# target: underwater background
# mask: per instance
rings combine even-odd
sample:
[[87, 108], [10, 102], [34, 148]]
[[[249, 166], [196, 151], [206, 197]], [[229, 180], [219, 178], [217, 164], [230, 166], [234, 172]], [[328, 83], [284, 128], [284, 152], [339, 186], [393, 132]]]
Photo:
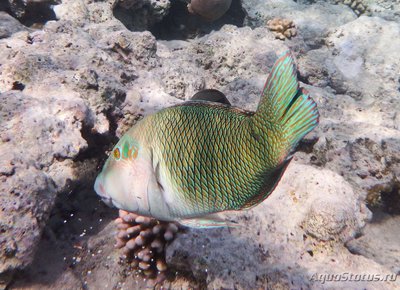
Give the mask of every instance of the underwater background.
[[[161, 0], [1, 0], [0, 5], [0, 289], [143, 289], [147, 288], [192, 289], [400, 289], [400, 149], [400, 0], [345, 0], [309, 1], [275, 0], [211, 0], [207, 1]], [[298, 79], [317, 104], [321, 116], [319, 126], [304, 139], [275, 191], [261, 204], [247, 211], [223, 213], [223, 217], [242, 225], [234, 228], [202, 229], [179, 229], [170, 224], [162, 224], [158, 233], [153, 222], [135, 218], [104, 205], [93, 189], [94, 181], [114, 144], [138, 120], [163, 108], [189, 100], [198, 91], [208, 88], [222, 90], [232, 105], [248, 110], [255, 111], [265, 81], [276, 59], [289, 48], [298, 66]], [[153, 261], [145, 261], [147, 253], [129, 260], [124, 258], [130, 239], [124, 231], [137, 225], [141, 227], [140, 237], [152, 231], [152, 239], [143, 241], [143, 248], [161, 249]], [[146, 275], [147, 264], [155, 261], [151, 273]]]

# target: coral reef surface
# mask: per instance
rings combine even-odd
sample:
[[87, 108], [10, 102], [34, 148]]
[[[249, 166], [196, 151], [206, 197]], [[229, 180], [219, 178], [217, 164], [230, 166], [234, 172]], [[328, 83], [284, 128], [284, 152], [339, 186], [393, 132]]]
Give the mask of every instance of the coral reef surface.
[[[399, 87], [400, 1], [363, 1], [371, 12], [358, 15], [348, 5], [337, 5], [335, 1], [249, 0], [233, 0], [229, 9], [222, 17], [211, 23], [193, 16], [187, 10], [187, 1], [118, 0], [36, 1], [14, 1], [0, 2], [0, 286], [13, 289], [142, 289], [156, 283], [138, 272], [138, 267], [151, 269], [162, 280], [165, 266], [173, 275], [159, 286], [174, 289], [254, 289], [259, 288], [302, 289], [400, 289], [399, 270], [400, 251], [398, 222], [400, 198], [400, 116]], [[93, 191], [93, 182], [108, 153], [120, 136], [138, 120], [163, 108], [184, 102], [201, 89], [213, 88], [223, 92], [234, 106], [255, 111], [268, 72], [279, 55], [289, 48], [297, 61], [299, 81], [317, 103], [321, 116], [319, 125], [300, 145], [289, 168], [273, 194], [260, 205], [247, 211], [224, 213], [224, 217], [235, 221], [240, 225], [234, 229], [187, 230], [178, 232], [170, 243], [166, 243], [165, 232], [161, 238], [164, 256], [151, 256], [148, 247], [161, 248], [153, 231], [158, 226], [155, 221], [118, 218], [118, 210], [105, 207]], [[274, 18], [289, 19], [296, 24], [297, 36], [281, 42], [266, 26], [266, 21]], [[373, 275], [380, 281], [326, 281], [327, 274]], [[121, 259], [121, 252], [133, 250], [133, 260]], [[151, 230], [152, 237], [139, 248], [138, 242]], [[126, 234], [140, 224], [141, 230], [131, 237]], [[122, 250], [114, 249], [114, 237], [120, 233], [117, 244]]]

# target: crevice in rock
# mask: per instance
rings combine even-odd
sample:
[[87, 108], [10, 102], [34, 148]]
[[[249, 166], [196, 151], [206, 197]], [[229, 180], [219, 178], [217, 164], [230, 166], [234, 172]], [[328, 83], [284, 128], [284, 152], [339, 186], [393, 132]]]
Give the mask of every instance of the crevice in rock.
[[57, 20], [56, 16], [53, 10], [49, 4], [47, 3], [33, 2], [29, 2], [31, 3], [27, 9], [24, 15], [20, 20], [20, 22], [26, 26], [30, 27], [32, 26], [36, 27], [36, 26], [40, 27], [48, 21], [53, 20]]
[[26, 86], [22, 83], [18, 81], [16, 81], [13, 83], [12, 90], [16, 90], [23, 91], [25, 87]]
[[304, 75], [302, 75], [298, 70], [297, 76], [298, 80], [303, 83], [309, 85], [311, 85], [309, 79], [309, 77]]
[[[370, 191], [367, 196], [367, 204], [370, 209], [374, 215], [381, 212], [386, 213], [392, 215], [400, 215], [400, 182], [394, 181], [392, 183], [382, 186], [382, 185], [375, 189]], [[378, 220], [373, 220], [373, 222]]]
[[219, 19], [213, 22], [207, 22], [198, 16], [190, 14], [187, 8], [187, 4], [179, 1], [172, 2], [169, 12], [161, 21], [153, 25], [150, 30], [157, 39], [164, 40], [179, 40], [190, 39], [204, 35], [209, 33], [213, 30], [219, 30], [224, 24], [231, 24], [239, 27], [243, 26], [245, 16], [246, 16], [240, 0], [233, 0], [229, 10]]
[[0, 8], [19, 20], [22, 24], [26, 26], [35, 28], [39, 28], [49, 20], [57, 20], [56, 16], [51, 6], [58, 3], [61, 1], [53, 0], [47, 1], [11, 1], [7, 4], [3, 4]]
[[399, 183], [395, 183], [390, 191], [385, 191], [381, 193], [381, 195], [383, 206], [384, 211], [390, 214], [394, 214], [399, 215], [400, 213], [400, 185]]
[[299, 143], [296, 149], [296, 151], [299, 151], [304, 152], [308, 154], [312, 153], [314, 146], [318, 141], [319, 140], [318, 136], [314, 135], [310, 136], [312, 137], [307, 137], [302, 139]]
[[109, 121], [109, 134], [101, 134], [93, 132], [93, 128], [91, 124], [84, 123], [81, 130], [82, 137], [85, 139], [88, 145], [87, 149], [79, 153], [73, 160], [79, 162], [85, 160], [94, 158], [98, 158], [100, 165], [108, 156], [104, 153], [110, 148], [110, 144], [114, 144], [119, 140], [116, 136], [116, 131], [118, 126], [116, 118], [111, 110], [109, 110], [104, 113]]

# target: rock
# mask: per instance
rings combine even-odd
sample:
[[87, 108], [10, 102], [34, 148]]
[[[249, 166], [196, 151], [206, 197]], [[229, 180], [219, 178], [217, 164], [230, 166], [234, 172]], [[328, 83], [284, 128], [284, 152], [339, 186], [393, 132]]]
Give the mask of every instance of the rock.
[[6, 38], [10, 36], [14, 33], [22, 30], [26, 30], [27, 29], [14, 18], [8, 14], [4, 12], [0, 11], [0, 39], [2, 38]]
[[61, 0], [8, 0], [8, 5], [6, 5], [5, 10], [10, 11], [12, 15], [22, 22], [24, 25], [31, 26], [40, 26], [49, 20], [54, 19], [54, 14], [52, 10], [52, 5], [56, 3]]
[[232, 2], [232, 0], [192, 0], [188, 5], [188, 11], [193, 14], [196, 14], [202, 17], [206, 20], [208, 21], [212, 21], [216, 20], [225, 14], [226, 12], [229, 8]]
[[[245, 16], [245, 12], [242, 8], [240, 0], [236, 0], [198, 1], [192, 1], [192, 2], [184, 0], [171, 1], [171, 6], [167, 15], [159, 22], [153, 25], [149, 30], [160, 40], [182, 40], [193, 39], [208, 34], [213, 31], [219, 31], [225, 24], [231, 24], [242, 28]], [[193, 3], [197, 5], [199, 10], [203, 10], [204, 17], [201, 14], [189, 9]], [[208, 4], [203, 6], [204, 3]]]
[[400, 229], [399, 216], [393, 216], [383, 213], [377, 213], [369, 226], [364, 231], [362, 236], [357, 239], [349, 241], [346, 246], [353, 253], [364, 256], [372, 260], [374, 260], [390, 269], [393, 272], [399, 274], [400, 270], [400, 251], [398, 245], [398, 240]]
[[[310, 87], [313, 96], [324, 94], [325, 105], [321, 106], [322, 115], [326, 116], [317, 130], [321, 132], [319, 140], [314, 147], [316, 153], [314, 163], [319, 163], [343, 175], [360, 189], [368, 194], [379, 191], [394, 184], [399, 177], [400, 172], [397, 164], [399, 148], [399, 121], [396, 112], [400, 110], [397, 100], [399, 95], [397, 81], [397, 73], [400, 69], [400, 60], [395, 57], [395, 52], [400, 43], [395, 36], [400, 33], [400, 26], [396, 23], [374, 18], [362, 16], [349, 25], [344, 25], [328, 37], [329, 48], [323, 48], [308, 52], [309, 57], [304, 58], [299, 61], [299, 67], [300, 73], [305, 80], [312, 85], [332, 87], [337, 95], [322, 91], [316, 92]], [[381, 38], [383, 42], [373, 46], [365, 45], [373, 41], [377, 37]], [[333, 121], [332, 116], [336, 116], [341, 122]], [[309, 65], [318, 61], [319, 65]], [[356, 124], [357, 130], [353, 131]], [[322, 160], [318, 157], [323, 155]]]
[[[88, 7], [83, 0], [78, 0], [76, 1], [70, 1], [57, 5], [53, 9], [57, 19], [60, 20], [72, 21], [77, 25], [85, 23], [89, 16], [89, 11]], [[103, 9], [102, 12], [106, 15], [105, 18], [112, 17], [111, 9], [112, 5], [108, 4], [108, 9]]]
[[[395, 80], [397, 76], [396, 73], [399, 69], [400, 65], [400, 61], [395, 55], [396, 49], [400, 43], [399, 39], [394, 37], [400, 33], [400, 27], [399, 23], [389, 22], [381, 19], [362, 16], [350, 25], [345, 25], [341, 27], [327, 39], [328, 46], [334, 51], [339, 52], [331, 58], [338, 72], [338, 81], [343, 80], [343, 86], [346, 86], [347, 91], [353, 91], [358, 92], [364, 95], [368, 92], [372, 96], [376, 95], [389, 94], [389, 100], [393, 98], [398, 92], [398, 84], [389, 80]], [[374, 46], [369, 47], [364, 44], [367, 43], [378, 37], [383, 41]], [[346, 82], [352, 83], [352, 85], [346, 84]], [[385, 58], [381, 57], [384, 52]], [[335, 88], [335, 83], [331, 85]], [[382, 82], [383, 77], [386, 81]]]
[[371, 12], [372, 15], [380, 17], [386, 20], [392, 21], [396, 21], [398, 22], [400, 18], [400, 3], [387, 0], [383, 0], [381, 1], [370, 1], [369, 5]]
[[120, 1], [116, 1], [117, 3], [113, 10], [115, 15], [129, 30], [140, 31], [144, 30], [148, 30], [155, 24], [161, 21], [169, 12], [171, 4], [171, 0], [124, 0]]
[[242, 5], [247, 14], [245, 24], [252, 26], [265, 26], [268, 20], [276, 18], [284, 18], [293, 21], [296, 26], [298, 34], [303, 36], [305, 43], [311, 47], [320, 46], [324, 39], [332, 29], [349, 22], [357, 18], [352, 12], [350, 8], [343, 7], [323, 2], [318, 2], [312, 5], [299, 4], [293, 1], [287, 0], [277, 1], [267, 0], [269, 1], [244, 0]]
[[[2, 233], [0, 241], [1, 254], [0, 258], [1, 262], [0, 273], [24, 267], [31, 262], [41, 235], [42, 230], [46, 223], [56, 196], [56, 192], [65, 189], [67, 179], [77, 179], [76, 174], [68, 170], [71, 166], [66, 160], [75, 158], [79, 153], [87, 147], [86, 141], [82, 138], [81, 133], [82, 126], [88, 121], [88, 109], [82, 100], [69, 95], [58, 94], [34, 97], [17, 91], [12, 91], [0, 94], [1, 104], [1, 116], [2, 120], [0, 131], [2, 142], [0, 146], [1, 164], [1, 197], [0, 227]], [[59, 168], [56, 172], [50, 169], [57, 164]], [[52, 103], [50, 107], [47, 102]]]

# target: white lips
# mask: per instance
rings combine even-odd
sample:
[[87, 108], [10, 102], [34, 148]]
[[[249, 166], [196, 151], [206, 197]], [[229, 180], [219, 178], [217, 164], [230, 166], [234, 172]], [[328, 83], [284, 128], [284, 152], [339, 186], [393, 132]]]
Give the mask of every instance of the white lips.
[[102, 190], [103, 186], [101, 186], [100, 175], [95, 179], [94, 189], [97, 194], [98, 195], [104, 200], [111, 200], [111, 198]]
[[105, 192], [102, 191], [103, 186], [101, 186], [101, 182], [99, 177], [97, 177], [95, 182], [94, 189], [99, 196], [100, 196], [102, 200], [106, 205], [110, 207], [114, 207], [113, 201], [111, 197], [107, 196]]

